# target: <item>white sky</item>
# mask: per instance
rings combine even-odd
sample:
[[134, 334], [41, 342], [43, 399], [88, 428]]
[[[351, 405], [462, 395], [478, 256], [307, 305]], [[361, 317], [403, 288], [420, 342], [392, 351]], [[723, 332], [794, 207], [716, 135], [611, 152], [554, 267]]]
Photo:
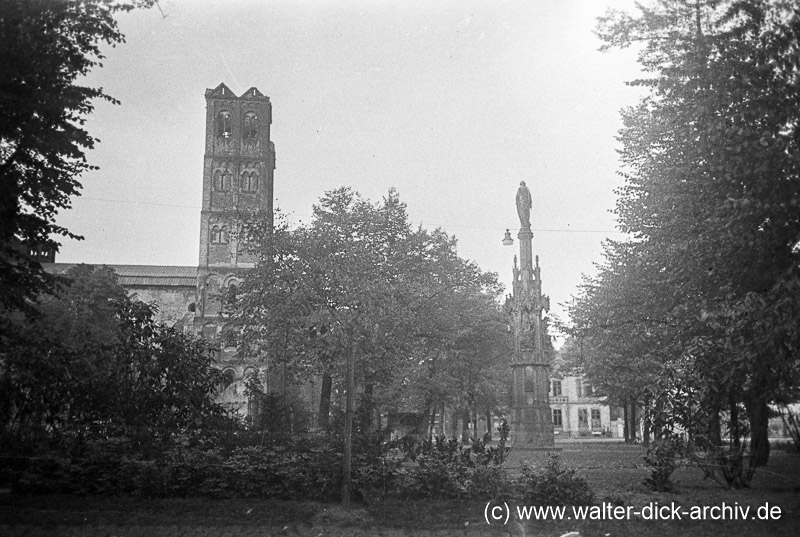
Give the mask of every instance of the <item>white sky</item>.
[[[634, 54], [627, 52], [598, 53], [599, 42], [592, 32], [596, 18], [610, 6], [629, 8], [631, 1], [578, 0], [471, 1], [467, 0], [217, 1], [160, 0], [161, 8], [125, 14], [119, 19], [128, 42], [109, 50], [103, 65], [88, 80], [123, 102], [121, 107], [99, 102], [86, 127], [102, 141], [88, 156], [101, 169], [83, 176], [83, 194], [58, 221], [86, 239], [64, 243], [57, 261], [118, 264], [197, 265], [205, 123], [204, 91], [223, 82], [239, 95], [253, 85], [272, 99], [273, 113], [272, 137], [278, 154], [275, 181], [276, 205], [294, 221], [308, 220], [312, 206], [326, 190], [349, 185], [374, 202], [396, 186], [413, 222], [428, 228], [441, 227], [459, 239], [459, 254], [496, 273], [510, 289], [512, 259], [519, 247], [515, 196], [519, 181], [525, 180], [533, 194], [534, 253], [540, 256], [544, 293], [550, 295], [554, 313], [564, 318], [562, 307], [601, 256], [601, 240], [614, 235], [614, 188], [620, 186], [615, 136], [621, 125], [619, 110], [635, 103], [639, 91], [623, 84], [639, 74]], [[500, 244], [506, 227], [512, 230], [513, 248]]]

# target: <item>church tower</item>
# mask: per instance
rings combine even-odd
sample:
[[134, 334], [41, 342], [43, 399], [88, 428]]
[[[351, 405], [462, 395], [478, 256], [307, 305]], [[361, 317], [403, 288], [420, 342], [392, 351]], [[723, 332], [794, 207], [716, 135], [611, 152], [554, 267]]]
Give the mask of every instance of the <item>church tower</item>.
[[245, 242], [247, 237], [246, 223], [254, 219], [265, 220], [271, 228], [273, 221], [273, 181], [275, 165], [275, 148], [269, 137], [272, 115], [270, 99], [253, 86], [238, 98], [224, 83], [213, 89], [206, 89], [205, 96], [207, 104], [200, 239], [199, 245], [198, 283], [195, 317], [195, 331], [212, 340], [218, 335], [225, 320], [221, 298], [228, 289], [241, 281], [242, 271], [254, 266], [255, 259], [247, 251]]

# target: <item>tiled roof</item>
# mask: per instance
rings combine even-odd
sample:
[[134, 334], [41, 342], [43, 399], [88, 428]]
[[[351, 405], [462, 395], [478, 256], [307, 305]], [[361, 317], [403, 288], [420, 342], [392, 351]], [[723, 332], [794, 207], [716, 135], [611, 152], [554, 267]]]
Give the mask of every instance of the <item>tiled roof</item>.
[[[105, 265], [114, 270], [119, 277], [119, 283], [124, 286], [129, 287], [133, 286], [194, 287], [197, 281], [197, 267], [187, 266], [130, 265]], [[46, 271], [56, 274], [62, 274], [78, 264], [60, 263], [44, 263], [43, 266]]]

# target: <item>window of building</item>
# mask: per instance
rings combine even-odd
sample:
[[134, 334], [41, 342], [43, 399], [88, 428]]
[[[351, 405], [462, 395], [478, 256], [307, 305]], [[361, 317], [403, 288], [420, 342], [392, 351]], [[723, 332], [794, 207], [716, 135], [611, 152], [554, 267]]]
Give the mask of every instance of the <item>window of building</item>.
[[601, 429], [601, 424], [600, 409], [594, 407], [591, 411], [591, 423], [592, 429]]
[[227, 244], [229, 241], [229, 230], [227, 226], [222, 226], [220, 229], [219, 240], [218, 242], [223, 244]]
[[589, 423], [588, 420], [588, 410], [585, 408], [578, 408], [578, 424], [579, 428], [588, 428]]
[[552, 409], [552, 411], [553, 423], [554, 427], [563, 427], [563, 422], [562, 409]]
[[220, 229], [218, 226], [214, 226], [211, 228], [210, 237], [210, 242], [215, 244], [221, 242], [221, 234]]
[[243, 139], [246, 141], [253, 141], [257, 139], [258, 135], [258, 130], [257, 115], [252, 112], [248, 112], [243, 119]]
[[577, 380], [576, 378], [576, 395], [579, 399], [583, 397], [583, 388], [582, 379], [578, 378]]
[[245, 172], [241, 179], [242, 190], [249, 191], [253, 191], [257, 189], [257, 175], [255, 172], [249, 173]]
[[213, 184], [214, 190], [220, 191], [229, 190], [231, 185], [231, 174], [226, 170], [215, 170], [213, 178]]
[[231, 114], [229, 111], [220, 111], [217, 117], [217, 137], [228, 138], [232, 135]]
[[561, 381], [559, 380], [553, 380], [552, 383], [552, 395], [555, 396], [561, 396], [562, 394], [562, 388]]
[[587, 397], [592, 397], [594, 393], [592, 385], [587, 383], [584, 383], [584, 396]]

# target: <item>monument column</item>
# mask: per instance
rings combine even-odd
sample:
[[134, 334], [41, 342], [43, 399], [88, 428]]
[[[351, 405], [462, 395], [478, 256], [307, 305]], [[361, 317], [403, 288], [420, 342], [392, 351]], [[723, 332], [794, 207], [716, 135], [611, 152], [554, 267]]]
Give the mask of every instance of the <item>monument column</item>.
[[549, 300], [542, 295], [540, 271], [538, 256], [534, 259], [532, 248], [533, 233], [530, 226], [530, 213], [532, 202], [530, 191], [523, 180], [518, 188], [516, 203], [521, 226], [518, 236], [520, 244], [519, 267], [515, 256], [513, 272], [513, 294], [510, 299], [510, 312], [514, 346], [512, 361], [512, 407], [510, 445], [517, 448], [538, 449], [554, 449], [554, 438], [551, 410], [549, 406], [549, 360], [544, 347], [544, 325], [541, 314], [547, 309]]

